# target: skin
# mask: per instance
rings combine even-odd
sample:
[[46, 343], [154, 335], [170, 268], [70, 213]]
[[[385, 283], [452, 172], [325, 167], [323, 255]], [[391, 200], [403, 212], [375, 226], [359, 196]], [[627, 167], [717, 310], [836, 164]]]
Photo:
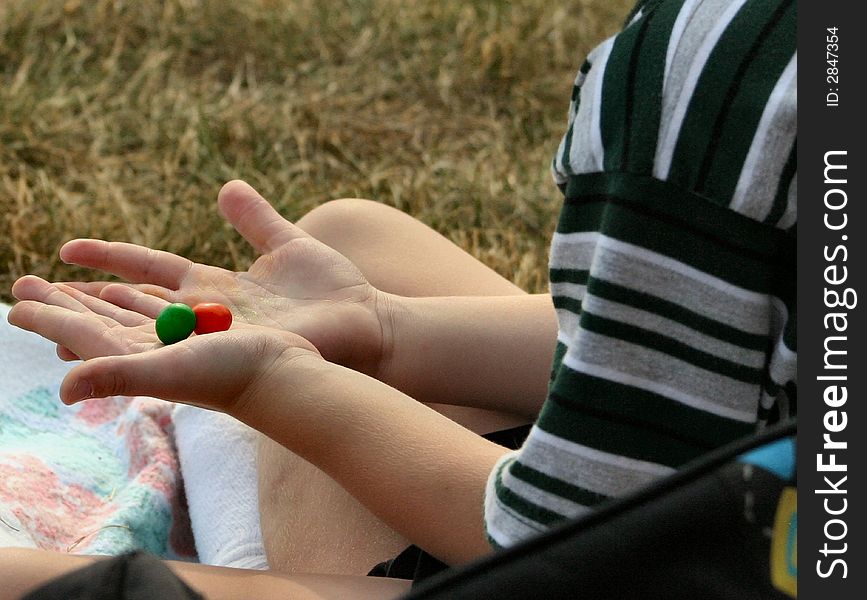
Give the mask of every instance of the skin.
[[[260, 514], [265, 548], [271, 568], [289, 572], [366, 574], [373, 564], [392, 558], [408, 546], [410, 542], [387, 526], [324, 473], [263, 435], [258, 452]], [[298, 220], [298, 226], [350, 259], [378, 290], [404, 297], [417, 298], [467, 296], [522, 296], [525, 292], [456, 246], [443, 236], [404, 213], [381, 203], [357, 199], [340, 199], [321, 205]], [[429, 406], [477, 433], [505, 429], [527, 421], [509, 414], [457, 405], [428, 402]], [[450, 401], [462, 402], [462, 389]], [[417, 371], [426, 369], [424, 362]]]
[[[334, 361], [371, 374], [481, 432], [503, 428], [532, 419], [544, 394], [556, 325], [549, 296], [528, 296], [437, 234], [398, 211], [376, 203], [357, 200], [334, 201], [315, 210], [299, 222], [303, 230], [282, 219], [253, 189], [241, 182], [231, 182], [222, 189], [218, 200], [225, 217], [264, 255], [246, 272], [236, 273], [193, 263], [177, 256], [131, 245], [88, 240], [73, 240], [60, 251], [64, 260], [112, 272], [136, 283], [127, 286], [98, 283], [55, 284], [50, 291], [42, 281], [24, 277], [12, 290], [22, 301], [68, 306], [54, 291], [72, 297], [102, 317], [100, 340], [111, 343], [122, 337], [130, 344], [111, 347], [116, 354], [154, 350], [153, 340], [138, 337], [135, 327], [147, 328], [166, 301], [218, 301], [232, 307], [238, 321], [265, 323], [273, 327], [256, 333], [308, 351], [321, 352]], [[276, 434], [277, 443], [264, 437], [260, 449], [260, 502], [266, 547], [271, 567], [294, 572], [366, 573], [370, 566], [395, 554], [410, 540], [432, 539], [425, 548], [453, 563], [464, 558], [436, 548], [441, 533], [435, 528], [419, 537], [413, 527], [419, 521], [413, 509], [395, 516], [391, 499], [363, 498], [369, 488], [379, 483], [336, 480], [286, 449], [296, 447]], [[481, 459], [474, 470], [469, 505], [476, 509], [467, 532], [479, 532], [482, 487], [492, 464], [503, 451], [488, 444], [474, 452], [469, 441], [429, 452], [450, 456], [459, 472], [470, 455]], [[76, 336], [76, 353], [59, 341], [58, 354], [65, 359], [90, 358], [94, 350]], [[427, 521], [453, 531], [453, 519], [431, 514]], [[386, 433], [394, 441], [413, 447], [419, 435], [405, 438]], [[311, 498], [298, 498], [298, 480], [303, 480]], [[405, 417], [421, 426], [431, 415]], [[384, 448], [373, 450], [370, 459], [380, 462]], [[280, 337], [288, 331], [304, 332], [307, 337]], [[425, 378], [419, 374], [448, 372], [450, 376]], [[371, 388], [371, 396], [380, 399], [390, 394]], [[486, 553], [487, 544], [462, 546]], [[423, 433], [437, 432], [437, 425], [425, 425]], [[264, 345], [261, 340], [251, 343], [256, 354]], [[385, 404], [376, 419], [394, 410]], [[364, 351], [341, 352], [348, 344]], [[322, 281], [306, 282], [307, 278], [321, 275]], [[476, 405], [500, 411], [475, 410]], [[461, 405], [447, 407], [438, 400]], [[519, 416], [506, 417], [503, 409]], [[402, 463], [397, 478], [407, 469]]]
[[[409, 582], [401, 580], [365, 577], [309, 575], [284, 575], [279, 573], [215, 567], [181, 562], [166, 561], [166, 565], [189, 586], [210, 600], [233, 600], [249, 598], [292, 598], [296, 600], [320, 600], [336, 598], [371, 599], [386, 599], [399, 597], [409, 589]], [[55, 578], [103, 559], [89, 556], [79, 556], [36, 550], [13, 548], [0, 548], [0, 570], [3, 574], [3, 585], [0, 589], [0, 600], [18, 600], [22, 595]]]
[[[231, 181], [218, 194], [218, 206], [223, 215], [261, 255], [247, 271], [236, 272], [192, 262], [180, 256], [130, 244], [97, 240], [74, 240], [61, 247], [60, 257], [67, 262], [111, 273], [132, 282], [133, 286], [96, 282], [67, 284], [117, 305], [154, 316], [151, 306], [138, 306], [141, 296], [132, 294], [133, 289], [175, 303], [219, 302], [229, 307], [237, 320], [296, 333], [311, 342], [326, 359], [377, 378], [421, 401], [431, 403], [455, 403], [521, 415], [525, 421], [534, 419], [545, 397], [556, 332], [556, 319], [549, 294], [527, 295], [514, 286], [442, 248], [443, 239], [424, 244], [458, 266], [450, 271], [453, 282], [423, 281], [417, 274], [427, 262], [423, 256], [412, 262], [393, 255], [412, 251], [413, 239], [405, 239], [387, 256], [375, 242], [363, 247], [340, 248], [342, 238], [370, 240], [373, 234], [331, 230], [324, 242], [279, 215], [264, 198], [243, 181]], [[321, 219], [314, 210], [301, 223], [316, 234]], [[62, 358], [75, 359], [74, 354], [62, 347], [57, 351]], [[431, 238], [433, 232], [425, 228], [411, 234]], [[26, 296], [26, 288], [15, 286], [12, 293]], [[364, 272], [333, 245], [364, 266]], [[389, 209], [376, 211], [387, 223]], [[367, 265], [385, 262], [387, 266], [370, 269]], [[491, 282], [483, 286], [472, 281], [480, 278]], [[366, 277], [368, 273], [376, 279], [377, 287]]]
[[[193, 336], [169, 347], [159, 344], [149, 314], [157, 313], [168, 302], [133, 289], [129, 291], [146, 314], [130, 311], [66, 286], [54, 285], [32, 276], [16, 284], [16, 293], [26, 290], [30, 299], [20, 301], [9, 313], [9, 322], [61, 344], [85, 360], [66, 374], [59, 393], [64, 404], [118, 395], [145, 395], [226, 412], [253, 427], [321, 469], [393, 529], [450, 564], [468, 561], [490, 552], [483, 532], [483, 493], [488, 474], [505, 451], [404, 394], [367, 375], [324, 360], [315, 347], [299, 335], [244, 323], [218, 335]], [[377, 469], [362, 468], [376, 463]]]

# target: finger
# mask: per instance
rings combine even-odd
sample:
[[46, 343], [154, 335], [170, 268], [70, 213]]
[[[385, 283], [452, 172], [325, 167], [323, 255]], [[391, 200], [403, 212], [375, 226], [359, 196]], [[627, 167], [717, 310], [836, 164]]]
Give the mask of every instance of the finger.
[[62, 284], [56, 284], [57, 288], [66, 293], [72, 297], [94, 313], [107, 317], [123, 325], [130, 327], [141, 325], [147, 323], [150, 319], [144, 314], [127, 309], [100, 298], [87, 294], [76, 289]]
[[87, 294], [98, 297], [102, 289], [108, 285], [110, 285], [114, 282], [102, 281], [79, 282], [77, 281], [64, 281], [60, 282], [56, 282], [76, 289]]
[[103, 290], [110, 286], [127, 287], [173, 303], [178, 292], [156, 285], [152, 285], [148, 283], [119, 283], [116, 281], [58, 281], [57, 283], [64, 285], [98, 298], [104, 298], [110, 302], [114, 302], [103, 295]]
[[167, 288], [160, 286], [149, 284], [139, 284], [125, 283], [110, 281], [93, 281], [89, 282], [67, 281], [57, 282], [58, 283], [73, 288], [93, 296], [100, 297], [102, 290], [109, 286], [118, 285], [122, 285], [127, 286], [145, 293], [169, 300], [174, 296], [174, 292]]
[[[160, 312], [168, 305], [170, 300], [143, 292], [132, 286], [121, 284], [114, 284], [104, 288], [100, 294], [100, 298], [114, 305], [153, 319], [156, 319]], [[162, 288], [157, 288], [165, 292], [170, 293]]]
[[61, 386], [60, 396], [65, 403], [70, 404], [84, 399], [114, 396], [149, 396], [219, 409], [224, 409], [241, 394], [249, 384], [257, 366], [251, 364], [250, 357], [255, 355], [255, 338], [234, 335], [233, 339], [204, 336], [191, 338], [181, 343], [142, 353], [98, 358], [81, 364], [68, 373]]
[[12, 288], [13, 296], [19, 300], [30, 300], [65, 308], [77, 312], [86, 312], [87, 308], [77, 300], [55, 285], [33, 275], [27, 275], [16, 281]]
[[221, 213], [246, 240], [261, 254], [269, 253], [292, 239], [311, 236], [285, 219], [257, 192], [244, 181], [234, 180], [224, 184], [218, 195], [218, 203]]
[[77, 355], [64, 346], [58, 344], [56, 347], [56, 353], [58, 357], [62, 360], [67, 362], [81, 360], [81, 358]]
[[92, 239], [77, 239], [66, 243], [60, 250], [60, 257], [64, 262], [104, 271], [121, 277], [131, 282], [151, 284], [174, 290], [179, 288], [183, 279], [195, 265], [192, 261], [174, 254], [124, 242], [109, 242]]
[[15, 326], [35, 333], [69, 349], [73, 353], [83, 358], [105, 354], [106, 342], [104, 336], [107, 325], [92, 313], [82, 313], [59, 306], [31, 300], [21, 300], [9, 312], [7, 318], [9, 323]]

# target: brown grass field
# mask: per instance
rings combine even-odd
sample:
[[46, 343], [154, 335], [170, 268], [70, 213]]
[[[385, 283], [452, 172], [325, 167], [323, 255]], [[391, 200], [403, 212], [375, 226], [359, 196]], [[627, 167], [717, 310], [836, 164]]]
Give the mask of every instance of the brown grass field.
[[547, 249], [561, 198], [550, 178], [549, 161], [562, 135], [573, 77], [587, 52], [620, 25], [633, 0], [499, 1], [342, 0], [0, 0], [0, 299], [9, 300], [13, 280], [29, 272], [52, 280], [95, 278], [61, 264], [55, 256], [62, 242], [79, 236], [136, 242], [228, 268], [244, 268], [254, 254], [216, 212], [215, 197], [221, 184], [232, 178], [245, 178], [292, 220], [327, 199], [360, 196], [391, 204], [419, 218], [528, 291], [545, 291]]

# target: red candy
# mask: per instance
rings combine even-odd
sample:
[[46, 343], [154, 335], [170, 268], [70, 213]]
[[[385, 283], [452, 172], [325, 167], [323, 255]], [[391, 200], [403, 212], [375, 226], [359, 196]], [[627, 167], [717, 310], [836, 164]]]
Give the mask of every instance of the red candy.
[[198, 335], [228, 330], [231, 325], [233, 317], [229, 309], [224, 305], [217, 303], [201, 303], [191, 307], [196, 317], [196, 324], [194, 332]]

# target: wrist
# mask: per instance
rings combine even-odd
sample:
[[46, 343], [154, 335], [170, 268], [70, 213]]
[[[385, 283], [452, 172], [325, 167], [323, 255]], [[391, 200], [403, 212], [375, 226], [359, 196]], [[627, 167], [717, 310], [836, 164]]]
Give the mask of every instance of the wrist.
[[405, 317], [406, 309], [405, 304], [406, 298], [377, 290], [377, 294], [374, 305], [377, 318], [380, 328], [380, 346], [375, 368], [368, 374], [376, 379], [388, 383], [393, 372], [396, 353], [397, 338], [401, 320]]
[[314, 350], [299, 347], [286, 342], [281, 339], [267, 338], [261, 341], [257, 354], [258, 367], [255, 374], [227, 412], [236, 418], [254, 428], [264, 432], [267, 424], [277, 416], [283, 416], [292, 411], [297, 402], [289, 402], [299, 396], [303, 396], [313, 382], [328, 375], [322, 371], [332, 364], [324, 360], [320, 354]]

